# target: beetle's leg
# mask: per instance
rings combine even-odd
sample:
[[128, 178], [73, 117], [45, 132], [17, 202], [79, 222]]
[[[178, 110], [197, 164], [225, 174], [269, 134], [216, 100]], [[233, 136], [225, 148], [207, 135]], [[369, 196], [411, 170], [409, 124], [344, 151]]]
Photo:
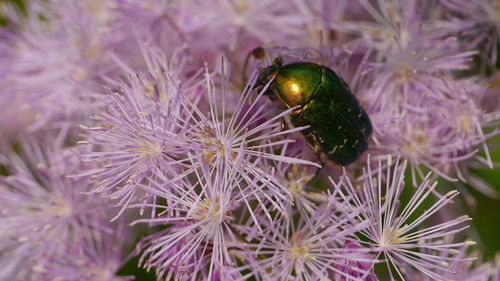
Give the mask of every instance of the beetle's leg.
[[317, 161], [318, 159], [320, 166], [321, 164], [321, 168], [317, 168], [314, 174], [314, 175], [308, 183], [308, 184], [316, 180], [319, 175], [320, 171], [330, 162], [327, 156], [323, 151], [316, 136], [308, 129], [307, 129], [303, 131], [302, 132], [307, 141], [308, 146], [312, 149], [315, 155], [317, 155]]

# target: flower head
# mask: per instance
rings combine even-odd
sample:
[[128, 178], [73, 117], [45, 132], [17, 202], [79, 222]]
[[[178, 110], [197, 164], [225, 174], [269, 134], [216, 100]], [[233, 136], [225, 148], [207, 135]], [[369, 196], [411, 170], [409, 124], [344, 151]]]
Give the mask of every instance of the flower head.
[[377, 168], [373, 171], [369, 161], [364, 174], [364, 181], [362, 186], [354, 185], [347, 176], [343, 177], [339, 183], [332, 182], [342, 201], [352, 208], [360, 209], [360, 213], [355, 217], [360, 223], [370, 221], [369, 225], [358, 233], [362, 238], [361, 244], [378, 252], [378, 257], [384, 257], [391, 279], [398, 278], [405, 280], [406, 272], [412, 268], [434, 279], [440, 280], [444, 279], [444, 274], [453, 274], [457, 273], [449, 265], [461, 257], [456, 257], [457, 249], [473, 242], [455, 242], [445, 240], [447, 236], [453, 235], [467, 228], [463, 223], [471, 219], [467, 216], [463, 216], [431, 226], [426, 226], [424, 222], [428, 222], [430, 217], [448, 204], [458, 195], [458, 191], [451, 191], [442, 196], [439, 196], [438, 200], [422, 212], [422, 204], [427, 201], [434, 192], [437, 183], [430, 183], [428, 174], [423, 181], [415, 190], [412, 196], [406, 204], [402, 204], [400, 198], [405, 184], [404, 175], [406, 167], [406, 161], [402, 165], [398, 159], [393, 165], [389, 157], [387, 168], [383, 169], [380, 160]]
[[64, 127], [69, 122], [81, 119], [93, 109], [87, 94], [99, 87], [101, 76], [115, 70], [105, 54], [116, 42], [116, 37], [107, 36], [106, 31], [85, 4], [78, 1], [68, 1], [63, 4], [50, 1], [42, 3], [36, 0], [27, 3], [27, 18], [21, 17], [20, 21], [8, 28], [9, 40], [0, 40], [0, 83], [2, 90], [0, 105], [10, 120], [17, 120], [17, 127], [7, 123], [1, 125], [1, 130], [10, 135], [29, 132], [47, 127]]
[[[487, 262], [482, 263], [480, 258], [475, 257], [478, 255], [477, 251], [471, 249], [470, 244], [466, 244], [457, 249], [456, 259], [451, 261], [448, 267], [453, 271], [442, 272], [443, 279], [448, 280], [494, 281], [497, 281], [500, 273], [498, 265], [495, 261]], [[416, 271], [408, 271], [408, 278], [411, 280], [421, 280], [428, 281], [435, 280], [434, 278], [429, 276], [422, 272]], [[455, 237], [451, 236], [444, 239], [451, 242]]]
[[[73, 281], [77, 280], [86, 281], [122, 281], [133, 280], [133, 276], [118, 276], [117, 272], [122, 267], [126, 260], [126, 253], [128, 240], [133, 236], [131, 231], [126, 228], [125, 221], [121, 220], [118, 224], [114, 225], [112, 231], [103, 232], [97, 231], [93, 236], [78, 243], [69, 243], [65, 245], [65, 251], [59, 256], [48, 257], [48, 262], [43, 266], [37, 266], [35, 275], [42, 280]], [[107, 221], [102, 223], [108, 223]]]
[[32, 272], [47, 262], [46, 258], [61, 255], [65, 250], [63, 245], [67, 243], [79, 243], [92, 236], [95, 230], [104, 231], [108, 229], [106, 224], [100, 224], [104, 219], [109, 206], [105, 199], [94, 195], [86, 195], [91, 189], [89, 178], [74, 179], [66, 176], [81, 168], [78, 158], [71, 152], [61, 148], [61, 139], [57, 140], [51, 139], [44, 143], [38, 144], [31, 141], [23, 142], [23, 155], [12, 154], [8, 157], [9, 163], [8, 168], [11, 175], [0, 178], [0, 237], [0, 250], [3, 254], [0, 262], [5, 270], [0, 273], [1, 279], [7, 280], [28, 278]]
[[[432, 86], [436, 89], [432, 94], [440, 94], [440, 98], [424, 98], [419, 105], [415, 106], [408, 105], [405, 113], [399, 114], [378, 113], [372, 115], [372, 121], [374, 125], [374, 139], [376, 149], [394, 156], [400, 155], [409, 161], [413, 175], [413, 184], [416, 185], [416, 178], [426, 175], [422, 166], [451, 181], [457, 181], [456, 176], [463, 181], [467, 181], [463, 175], [464, 161], [479, 159], [482, 164], [492, 167], [489, 150], [486, 144], [487, 139], [497, 134], [497, 130], [489, 130], [496, 121], [496, 114], [484, 114], [479, 105], [484, 89], [478, 86], [474, 80], [467, 80], [455, 81], [450, 77], [435, 82]], [[485, 158], [478, 156], [478, 151], [482, 149], [485, 153]], [[483, 132], [488, 129], [489, 133]]]
[[159, 188], [143, 188], [170, 203], [166, 205], [158, 204], [152, 207], [162, 211], [150, 219], [141, 219], [136, 222], [144, 222], [154, 225], [163, 225], [168, 226], [166, 230], [157, 233], [147, 238], [142, 260], [146, 268], [155, 268], [159, 276], [166, 276], [175, 280], [183, 280], [188, 276], [199, 279], [210, 280], [227, 266], [235, 263], [229, 252], [228, 241], [234, 241], [236, 238], [231, 225], [236, 219], [233, 212], [242, 202], [242, 198], [234, 198], [235, 190], [241, 183], [242, 179], [235, 174], [236, 169], [228, 163], [220, 162], [212, 170], [200, 159], [190, 159], [194, 163], [200, 163], [199, 168], [194, 171], [196, 181], [192, 183], [185, 179], [171, 183], [167, 186]]
[[250, 270], [249, 276], [253, 275], [259, 280], [366, 280], [372, 280], [373, 272], [369, 272], [375, 261], [369, 252], [365, 248], [351, 246], [357, 243], [354, 233], [363, 229], [369, 224], [365, 222], [355, 225], [353, 219], [356, 215], [356, 211], [344, 209], [337, 204], [333, 194], [328, 201], [318, 207], [316, 211], [311, 214], [304, 214], [296, 213], [290, 209], [288, 216], [275, 218], [272, 222], [265, 223], [263, 231], [253, 228], [250, 223], [239, 227], [240, 232], [246, 234], [246, 241], [235, 244], [247, 250], [241, 257], [242, 261], [245, 265], [237, 270]]
[[482, 57], [486, 63], [493, 65], [498, 61], [498, 47], [500, 43], [500, 4], [494, 0], [480, 0], [471, 2], [460, 0], [441, 0], [440, 2], [451, 11], [453, 16], [450, 16], [450, 22], [458, 36], [463, 37], [462, 43], [468, 48], [480, 49]]
[[[80, 143], [93, 145], [97, 150], [82, 154], [84, 161], [98, 161], [103, 165], [87, 171], [82, 175], [92, 175], [98, 185], [94, 192], [111, 192], [111, 197], [120, 198], [120, 205], [125, 206], [137, 196], [136, 185], [160, 170], [165, 174], [175, 177], [183, 174], [182, 168], [186, 166], [186, 157], [189, 146], [188, 140], [185, 136], [187, 131], [186, 120], [173, 112], [173, 108], [182, 107], [181, 103], [171, 101], [171, 105], [164, 105], [147, 96], [143, 82], [139, 77], [130, 77], [130, 85], [124, 87], [122, 94], [117, 93], [104, 97], [107, 102], [107, 112], [104, 112], [95, 117], [100, 121], [100, 126], [94, 127], [82, 126], [89, 132], [87, 140]], [[166, 84], [153, 85], [157, 94], [160, 88], [165, 90]], [[163, 83], [168, 78], [163, 76]], [[174, 95], [169, 98], [175, 99]]]
[[[305, 19], [297, 11], [296, 4], [284, 1], [257, 0], [259, 1], [237, 0], [226, 1], [217, 0], [200, 2], [190, 1], [182, 2], [179, 7], [185, 16], [180, 19], [180, 27], [187, 35], [188, 41], [193, 42], [192, 47], [197, 56], [201, 56], [211, 64], [218, 63], [220, 56], [234, 53], [233, 59], [237, 69], [241, 69], [241, 64], [246, 55], [254, 48], [270, 42], [276, 42], [280, 44], [291, 44], [293, 40], [303, 38], [304, 32]], [[193, 13], [198, 16], [190, 17]], [[225, 35], [220, 36], [222, 30]]]

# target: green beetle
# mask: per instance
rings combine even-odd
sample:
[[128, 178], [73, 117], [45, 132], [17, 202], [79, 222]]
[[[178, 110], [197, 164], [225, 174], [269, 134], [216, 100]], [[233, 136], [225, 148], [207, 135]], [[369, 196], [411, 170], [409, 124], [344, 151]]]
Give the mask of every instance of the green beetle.
[[332, 70], [325, 66], [309, 62], [297, 62], [283, 65], [282, 60], [278, 58], [272, 65], [261, 70], [257, 79], [255, 87], [260, 90], [272, 79], [274, 78], [265, 94], [279, 99], [283, 105], [289, 108], [301, 106], [290, 114], [290, 121], [295, 126], [309, 126], [303, 133], [315, 152], [326, 155], [328, 159], [342, 165], [347, 165], [355, 161], [368, 147], [367, 140], [372, 131], [372, 126], [368, 116], [350, 90], [347, 84]]

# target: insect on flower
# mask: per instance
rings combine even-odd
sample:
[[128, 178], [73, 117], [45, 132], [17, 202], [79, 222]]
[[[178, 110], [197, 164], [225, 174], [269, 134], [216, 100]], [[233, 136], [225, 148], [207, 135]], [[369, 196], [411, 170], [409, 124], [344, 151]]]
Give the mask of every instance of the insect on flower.
[[256, 84], [256, 88], [263, 88], [267, 83], [271, 83], [266, 94], [279, 99], [283, 105], [289, 108], [297, 108], [289, 115], [289, 120], [293, 126], [310, 126], [302, 132], [315, 152], [341, 165], [347, 165], [355, 161], [368, 147], [367, 140], [373, 130], [369, 118], [357, 100], [351, 92], [347, 83], [328, 67], [310, 62], [296, 62], [283, 65], [282, 59], [277, 57], [273, 64], [261, 70]]

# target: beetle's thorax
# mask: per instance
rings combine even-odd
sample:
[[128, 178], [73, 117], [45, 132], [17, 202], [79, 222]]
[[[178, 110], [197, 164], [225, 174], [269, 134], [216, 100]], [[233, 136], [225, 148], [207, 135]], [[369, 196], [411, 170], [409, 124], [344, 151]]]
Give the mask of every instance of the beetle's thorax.
[[281, 76], [277, 75], [273, 84], [273, 89], [283, 104], [289, 108], [299, 106], [303, 106], [308, 103], [310, 99], [310, 95], [306, 92], [303, 86], [300, 82], [295, 79], [279, 77]]
[[284, 105], [290, 108], [298, 106], [302, 107], [308, 104], [312, 99], [317, 88], [321, 83], [323, 72], [320, 65], [308, 63], [292, 63], [280, 67], [273, 83], [273, 89]]

